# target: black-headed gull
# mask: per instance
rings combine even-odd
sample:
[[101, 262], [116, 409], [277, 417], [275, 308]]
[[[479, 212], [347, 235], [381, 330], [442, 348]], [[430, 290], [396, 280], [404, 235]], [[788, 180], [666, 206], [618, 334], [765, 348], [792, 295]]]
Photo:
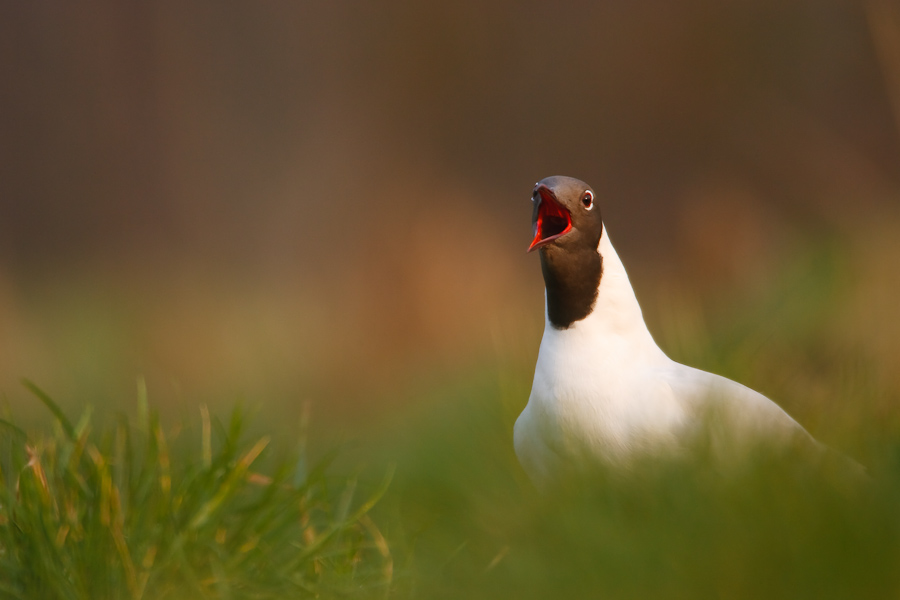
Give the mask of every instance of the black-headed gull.
[[534, 238], [528, 251], [539, 249], [546, 290], [545, 324], [529, 402], [515, 423], [514, 439], [516, 454], [527, 473], [540, 487], [586, 457], [611, 465], [624, 465], [639, 454], [679, 452], [699, 434], [707, 434], [713, 452], [731, 452], [747, 443], [797, 444], [820, 453], [829, 452], [779, 406], [759, 393], [726, 378], [677, 363], [666, 356], [651, 337], [623, 265], [613, 247], [591, 186], [575, 178], [557, 176], [541, 180], [532, 191]]

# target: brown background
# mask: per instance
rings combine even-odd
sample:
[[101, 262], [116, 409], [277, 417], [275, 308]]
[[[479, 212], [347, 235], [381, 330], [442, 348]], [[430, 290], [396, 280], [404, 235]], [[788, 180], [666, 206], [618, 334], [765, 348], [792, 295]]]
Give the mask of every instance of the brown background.
[[15, 407], [27, 401], [16, 380], [26, 375], [69, 402], [132, 401], [135, 376], [145, 375], [158, 402], [237, 397], [326, 400], [331, 407], [382, 406], [428, 373], [467, 373], [499, 357], [527, 369], [535, 354], [541, 328], [542, 287], [535, 256], [528, 256], [531, 185], [548, 174], [568, 174], [588, 180], [600, 193], [605, 219], [656, 334], [767, 287], [798, 255], [830, 243], [843, 258], [846, 295], [834, 323], [840, 339], [874, 356], [889, 379], [900, 354], [897, 308], [900, 256], [900, 10], [895, 3], [837, 1], [523, 2], [461, 0], [453, 2], [90, 2], [86, 3], [6, 2], [0, 9], [0, 388]]

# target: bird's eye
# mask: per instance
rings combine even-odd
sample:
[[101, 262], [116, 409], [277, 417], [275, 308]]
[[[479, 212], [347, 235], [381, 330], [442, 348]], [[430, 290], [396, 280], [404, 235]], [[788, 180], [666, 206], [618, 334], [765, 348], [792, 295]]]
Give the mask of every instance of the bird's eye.
[[538, 191], [539, 183], [536, 183], [533, 189], [532, 196], [531, 195], [532, 201], [535, 201], [537, 196]]
[[593, 206], [593, 193], [589, 190], [584, 192], [581, 198], [582, 204], [587, 210], [591, 210]]

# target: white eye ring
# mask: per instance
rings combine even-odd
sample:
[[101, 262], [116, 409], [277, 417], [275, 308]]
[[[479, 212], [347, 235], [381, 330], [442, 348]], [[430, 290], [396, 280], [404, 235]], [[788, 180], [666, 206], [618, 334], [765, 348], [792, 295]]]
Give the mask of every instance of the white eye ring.
[[593, 203], [594, 195], [590, 190], [586, 190], [582, 196], [581, 201], [583, 205], [586, 210], [591, 210], [593, 207]]
[[539, 183], [535, 183], [532, 194], [531, 198], [532, 202], [534, 202], [536, 198], [537, 190], [539, 186]]

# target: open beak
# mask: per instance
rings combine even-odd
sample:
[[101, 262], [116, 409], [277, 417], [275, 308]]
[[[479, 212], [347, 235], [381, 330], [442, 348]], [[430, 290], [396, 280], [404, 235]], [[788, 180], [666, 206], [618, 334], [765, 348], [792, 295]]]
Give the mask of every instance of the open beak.
[[534, 221], [534, 238], [527, 250], [529, 252], [544, 246], [569, 232], [572, 228], [571, 214], [557, 201], [552, 191], [546, 185], [540, 185], [537, 190], [538, 195]]

